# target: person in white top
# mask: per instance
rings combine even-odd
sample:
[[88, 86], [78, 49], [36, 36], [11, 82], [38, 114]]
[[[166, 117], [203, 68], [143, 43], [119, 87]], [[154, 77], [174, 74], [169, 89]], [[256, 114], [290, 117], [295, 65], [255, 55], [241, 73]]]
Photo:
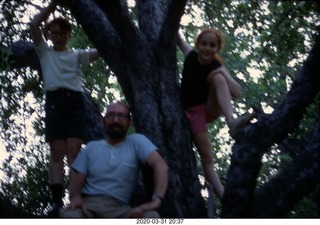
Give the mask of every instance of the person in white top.
[[[85, 126], [85, 110], [82, 92], [83, 92], [82, 73], [80, 67], [81, 64], [87, 64], [99, 58], [99, 52], [95, 49], [91, 49], [87, 51], [80, 49], [72, 50], [68, 48], [67, 44], [71, 37], [71, 25], [67, 19], [62, 17], [55, 18], [51, 21], [46, 23], [44, 36], [41, 31], [41, 23], [48, 19], [49, 15], [55, 11], [58, 1], [52, 0], [48, 6], [44, 8], [31, 20], [30, 29], [36, 52], [39, 58], [41, 64], [43, 80], [43, 89], [46, 95], [45, 112], [45, 137], [50, 146], [49, 182], [53, 200], [52, 207], [48, 214], [49, 217], [56, 217], [60, 208], [63, 206], [64, 187], [63, 183], [64, 177], [64, 157], [67, 157], [68, 166], [72, 164], [78, 153], [83, 142], [83, 134]], [[50, 47], [43, 36], [47, 37], [52, 43]]]

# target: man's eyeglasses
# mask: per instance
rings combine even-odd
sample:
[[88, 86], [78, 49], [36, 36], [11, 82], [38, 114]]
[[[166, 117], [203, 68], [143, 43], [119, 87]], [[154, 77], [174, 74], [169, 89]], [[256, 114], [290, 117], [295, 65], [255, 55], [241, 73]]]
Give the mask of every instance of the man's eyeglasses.
[[111, 112], [109, 113], [108, 113], [105, 115], [106, 119], [110, 120], [114, 120], [116, 116], [118, 119], [118, 120], [122, 121], [129, 118], [129, 115], [124, 113], [115, 113]]

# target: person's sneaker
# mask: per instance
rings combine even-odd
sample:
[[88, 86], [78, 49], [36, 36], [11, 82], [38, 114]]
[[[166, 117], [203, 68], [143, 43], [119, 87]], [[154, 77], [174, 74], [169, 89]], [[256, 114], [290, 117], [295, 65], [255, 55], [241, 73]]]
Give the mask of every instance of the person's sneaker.
[[59, 216], [59, 211], [62, 207], [62, 205], [57, 203], [53, 203], [50, 210], [48, 211], [47, 216], [50, 218], [58, 218]]
[[245, 114], [237, 118], [233, 121], [231, 123], [229, 129], [229, 133], [231, 137], [234, 137], [240, 128], [250, 121], [251, 120], [257, 116], [257, 115], [254, 111], [253, 113], [247, 114]]

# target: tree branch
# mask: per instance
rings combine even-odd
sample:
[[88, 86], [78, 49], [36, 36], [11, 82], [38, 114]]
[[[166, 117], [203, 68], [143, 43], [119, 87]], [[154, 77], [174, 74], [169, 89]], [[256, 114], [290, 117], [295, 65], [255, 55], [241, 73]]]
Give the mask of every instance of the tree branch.
[[115, 30], [116, 30], [124, 44], [129, 47], [131, 43], [137, 42], [136, 38], [140, 35], [139, 34], [129, 14], [127, 2], [123, 0], [111, 0], [107, 1], [103, 0], [94, 0], [97, 4], [105, 14], [109, 20]]
[[113, 27], [109, 20], [105, 15], [101, 8], [92, 1], [86, 0], [68, 0], [61, 2], [62, 6], [70, 8], [72, 14], [78, 22], [82, 27], [89, 39], [94, 45], [98, 50], [100, 54], [104, 59], [109, 66], [112, 71], [116, 70], [115, 66], [117, 65], [119, 61], [123, 61], [123, 57], [124, 51], [122, 48], [122, 44], [119, 35]]
[[160, 49], [166, 49], [171, 48], [176, 46], [176, 41], [171, 41], [177, 39], [177, 31], [178, 33], [181, 18], [183, 15], [187, 0], [171, 0], [168, 6], [167, 15], [165, 18], [162, 28], [159, 44], [160, 45]]
[[255, 195], [253, 205], [254, 210], [253, 215], [254, 217], [265, 218], [269, 218], [273, 217], [276, 218], [285, 217], [290, 210], [305, 196], [311, 193], [319, 183], [319, 154], [320, 144], [319, 140], [320, 134], [320, 120], [318, 117], [318, 121], [313, 131], [311, 132], [312, 136], [306, 144], [305, 150], [288, 165], [284, 169], [258, 190]]
[[283, 100], [277, 109], [269, 116], [260, 119], [254, 124], [247, 126], [240, 130], [235, 138], [236, 142], [232, 149], [233, 153], [231, 160], [231, 165], [228, 172], [228, 177], [225, 195], [223, 202], [223, 206], [222, 217], [250, 217], [252, 210], [254, 198], [253, 194], [256, 184], [259, 171], [260, 172], [262, 155], [268, 151], [269, 147], [275, 143], [279, 142], [297, 127], [307, 108], [313, 101], [320, 90], [320, 77], [317, 75], [320, 70], [320, 36], [318, 36], [314, 46], [304, 64], [302, 69], [296, 78], [290, 91]]
[[136, 2], [137, 14], [138, 18], [139, 28], [141, 32], [147, 41], [151, 43], [155, 43], [158, 39], [162, 24], [163, 24], [163, 20], [165, 12], [165, 8], [162, 1], [156, 0], [152, 1], [144, 0], [137, 0]]

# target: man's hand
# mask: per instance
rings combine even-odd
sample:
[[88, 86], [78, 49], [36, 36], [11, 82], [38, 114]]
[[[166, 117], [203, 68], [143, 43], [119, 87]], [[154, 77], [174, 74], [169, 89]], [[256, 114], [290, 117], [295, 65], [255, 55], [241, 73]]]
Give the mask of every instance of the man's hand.
[[64, 210], [72, 210], [78, 208], [80, 208], [84, 214], [87, 214], [88, 212], [84, 204], [83, 203], [81, 196], [77, 196], [79, 197], [75, 197], [71, 199], [69, 204], [68, 204]]
[[132, 218], [142, 218], [144, 212], [158, 209], [159, 208], [161, 204], [161, 200], [157, 198], [155, 198], [150, 202], [146, 203], [132, 209], [130, 216]]

